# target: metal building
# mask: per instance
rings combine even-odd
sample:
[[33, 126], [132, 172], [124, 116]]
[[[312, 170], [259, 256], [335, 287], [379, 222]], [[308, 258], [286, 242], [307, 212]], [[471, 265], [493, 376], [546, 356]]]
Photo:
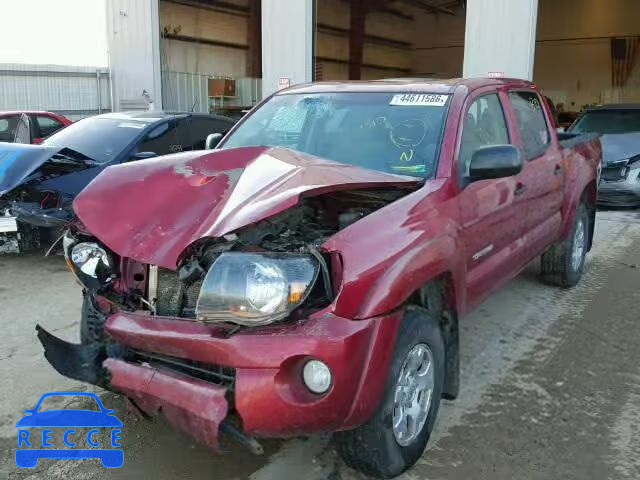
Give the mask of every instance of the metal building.
[[[636, 0], [391, 0], [108, 0], [110, 62], [113, 81], [114, 109], [161, 107], [199, 110], [248, 107], [280, 87], [314, 80], [364, 79], [407, 76], [508, 76], [536, 80], [550, 96], [576, 106], [610, 100], [636, 100], [640, 97], [639, 36], [635, 20], [640, 14], [640, 3]], [[228, 92], [212, 91], [208, 79], [231, 79], [233, 85]]]
[[9, 64], [0, 64], [0, 108], [4, 110], [44, 110], [51, 111], [64, 115], [73, 120], [79, 119], [88, 116], [111, 111], [111, 104], [109, 70], [105, 68], [50, 65]]

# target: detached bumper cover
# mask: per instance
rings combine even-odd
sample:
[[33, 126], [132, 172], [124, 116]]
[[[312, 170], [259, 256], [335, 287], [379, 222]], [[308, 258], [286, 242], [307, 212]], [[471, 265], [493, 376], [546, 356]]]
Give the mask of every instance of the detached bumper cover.
[[227, 415], [228, 405], [225, 397], [226, 389], [206, 382], [181, 376], [147, 367], [130, 364], [121, 360], [107, 359], [103, 365], [110, 372], [112, 388], [125, 394], [136, 402], [137, 406], [147, 414], [153, 416], [162, 412], [173, 425], [192, 435], [203, 443], [214, 449], [218, 449], [218, 439], [219, 425]]
[[[395, 344], [395, 340], [402, 312], [360, 321], [353, 321], [320, 311], [302, 323], [287, 323], [258, 330], [248, 329], [229, 337], [217, 327], [183, 319], [152, 317], [121, 312], [113, 315], [107, 320], [105, 328], [110, 337], [127, 347], [235, 369], [234, 401], [235, 409], [242, 419], [245, 432], [254, 436], [275, 437], [317, 433], [352, 428], [366, 421], [375, 410], [382, 396]], [[309, 358], [323, 360], [333, 372], [333, 385], [327, 394], [320, 396], [310, 393], [302, 382], [302, 368]]]
[[[88, 346], [72, 346], [63, 349], [60, 343], [70, 345], [43, 332], [39, 334], [49, 361], [63, 375], [99, 384], [124, 393], [135, 400], [142, 410], [150, 414], [162, 410], [172, 422], [209, 445], [217, 446], [217, 430], [227, 411], [225, 396], [233, 396], [234, 409], [241, 418], [244, 432], [250, 435], [266, 437], [281, 437], [349, 429], [364, 423], [376, 409], [382, 397], [402, 312], [398, 311], [387, 315], [366, 320], [354, 321], [319, 312], [302, 323], [284, 324], [258, 330], [245, 330], [230, 337], [216, 327], [182, 319], [156, 317], [120, 312], [108, 317], [105, 328], [117, 348], [109, 354], [93, 350]], [[150, 352], [170, 358], [233, 369], [236, 380], [230, 385], [217, 384], [204, 378], [196, 378], [185, 371], [141, 363], [130, 363], [126, 355], [118, 357], [118, 348], [122, 351]], [[302, 368], [309, 358], [320, 359], [332, 369], [333, 383], [326, 395], [313, 395], [302, 383]]]
[[213, 449], [218, 449], [218, 433], [220, 424], [227, 415], [228, 407], [225, 388], [203, 381], [146, 366], [133, 364], [113, 358], [105, 358], [105, 348], [98, 345], [77, 345], [66, 342], [52, 335], [41, 327], [37, 326], [38, 337], [45, 349], [45, 357], [58, 372], [65, 376], [121, 392], [136, 402], [137, 407], [151, 417], [162, 412], [173, 425], [190, 434]]

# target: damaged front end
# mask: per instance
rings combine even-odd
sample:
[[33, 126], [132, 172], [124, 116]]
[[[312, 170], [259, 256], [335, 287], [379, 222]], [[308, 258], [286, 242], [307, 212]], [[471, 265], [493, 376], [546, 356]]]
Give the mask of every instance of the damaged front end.
[[28, 250], [39, 245], [49, 246], [59, 237], [64, 227], [76, 220], [72, 205], [75, 195], [102, 169], [95, 166], [91, 160], [71, 150], [57, 147], [23, 145], [0, 149], [0, 210], [7, 212], [17, 223], [13, 232], [18, 237], [19, 251]]
[[[162, 209], [157, 196], [142, 204], [109, 191], [105, 178], [119, 177], [120, 167], [109, 169], [78, 197], [75, 207], [82, 223], [90, 233], [72, 227], [63, 240], [66, 261], [85, 291], [81, 345], [67, 344], [39, 328], [38, 335], [49, 361], [60, 374], [126, 394], [142, 412], [152, 416], [161, 410], [175, 426], [189, 432], [211, 447], [217, 447], [218, 430], [227, 432], [257, 453], [260, 448], [253, 437], [279, 437], [350, 428], [365, 420], [378, 403], [389, 362], [401, 312], [357, 321], [334, 314], [335, 293], [341, 288], [343, 261], [339, 253], [322, 247], [335, 234], [416, 190], [420, 184], [413, 179], [370, 172], [312, 158], [295, 159], [290, 152], [253, 149], [240, 152], [255, 157], [239, 171], [224, 151], [211, 154], [208, 168], [191, 161], [181, 170], [165, 160], [127, 166], [126, 178], [136, 196], [136, 168], [147, 181], [160, 181], [167, 196]], [[104, 223], [101, 208], [108, 209], [111, 216], [120, 214], [120, 225], [139, 227], [146, 236], [124, 237], [123, 230]], [[304, 372], [310, 361], [324, 364], [324, 379], [311, 386]], [[248, 189], [247, 179], [258, 180], [258, 172], [269, 172], [259, 185]], [[214, 172], [210, 165], [233, 167], [230, 172]], [[168, 163], [173, 181], [159, 173]], [[183, 206], [187, 216], [175, 215], [176, 204]], [[98, 203], [98, 193], [107, 196], [107, 204]], [[182, 195], [170, 196], [180, 185]]]

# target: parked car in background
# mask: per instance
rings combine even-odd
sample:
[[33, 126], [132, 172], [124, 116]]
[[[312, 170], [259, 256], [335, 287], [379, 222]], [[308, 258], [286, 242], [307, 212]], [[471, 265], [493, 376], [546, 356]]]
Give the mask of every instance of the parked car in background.
[[[8, 209], [11, 217], [16, 217], [19, 229], [21, 224], [41, 228], [35, 232], [29, 228], [21, 235], [23, 242], [47, 244], [54, 240], [56, 229], [62, 227], [74, 218], [72, 207], [73, 198], [94, 178], [108, 166], [184, 151], [204, 149], [207, 136], [213, 133], [227, 133], [235, 122], [225, 117], [202, 114], [145, 111], [137, 112], [104, 114], [81, 120], [47, 138], [39, 145], [0, 144], [0, 212]], [[29, 238], [31, 233], [38, 233], [38, 238]]]
[[568, 111], [562, 111], [558, 113], [558, 127], [565, 130], [569, 128], [575, 121], [578, 118], [579, 114], [578, 112]]
[[[596, 135], [571, 135], [564, 142], [558, 139], [547, 104], [532, 83], [507, 79], [442, 80], [385, 81], [302, 85], [279, 91], [243, 118], [214, 151], [191, 152], [106, 169], [73, 201], [80, 223], [68, 231], [63, 242], [68, 265], [85, 290], [80, 345], [70, 344], [37, 327], [47, 360], [62, 374], [126, 394], [147, 414], [165, 413], [169, 420], [215, 449], [219, 431], [232, 432], [254, 451], [261, 451], [254, 437], [302, 435], [334, 431], [337, 450], [349, 465], [367, 474], [387, 478], [401, 474], [421, 457], [434, 425], [441, 399], [458, 395], [459, 369], [458, 318], [473, 309], [540, 254], [544, 281], [567, 288], [579, 282], [593, 238], [600, 144]], [[226, 417], [232, 409], [241, 423]]]
[[61, 115], [55, 113], [43, 111], [0, 111], [0, 142], [17, 143], [27, 143], [40, 144], [46, 138], [72, 123], [72, 121]]
[[640, 104], [615, 104], [589, 108], [581, 114], [574, 124], [569, 128], [568, 132], [581, 133], [594, 132], [600, 134], [603, 148], [603, 166], [598, 201], [599, 205], [614, 207], [635, 207], [640, 206]]

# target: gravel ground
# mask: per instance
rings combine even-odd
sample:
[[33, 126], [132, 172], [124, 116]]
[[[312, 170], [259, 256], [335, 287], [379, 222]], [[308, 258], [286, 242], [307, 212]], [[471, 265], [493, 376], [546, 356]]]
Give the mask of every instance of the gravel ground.
[[[443, 403], [430, 447], [417, 466], [401, 478], [408, 479], [640, 479], [640, 214], [632, 211], [599, 211], [594, 250], [588, 257], [587, 273], [578, 288], [562, 291], [539, 283], [535, 264], [462, 321], [462, 390], [459, 400]], [[15, 422], [45, 391], [88, 388], [58, 375], [47, 364], [33, 332], [36, 322], [65, 339], [77, 341], [80, 294], [61, 258], [0, 256], [0, 326], [4, 332], [0, 350], [0, 478], [103, 479], [147, 478], [165, 479], [338, 480], [360, 480], [364, 478], [341, 464], [324, 437], [265, 442], [266, 456], [256, 458], [235, 445], [228, 445], [226, 454], [214, 455], [161, 421], [149, 422], [126, 415], [121, 397], [99, 390], [103, 402], [124, 420], [123, 441], [126, 458], [121, 470], [105, 470], [97, 460], [71, 461], [41, 461], [34, 470], [18, 470], [13, 460], [16, 438]]]

